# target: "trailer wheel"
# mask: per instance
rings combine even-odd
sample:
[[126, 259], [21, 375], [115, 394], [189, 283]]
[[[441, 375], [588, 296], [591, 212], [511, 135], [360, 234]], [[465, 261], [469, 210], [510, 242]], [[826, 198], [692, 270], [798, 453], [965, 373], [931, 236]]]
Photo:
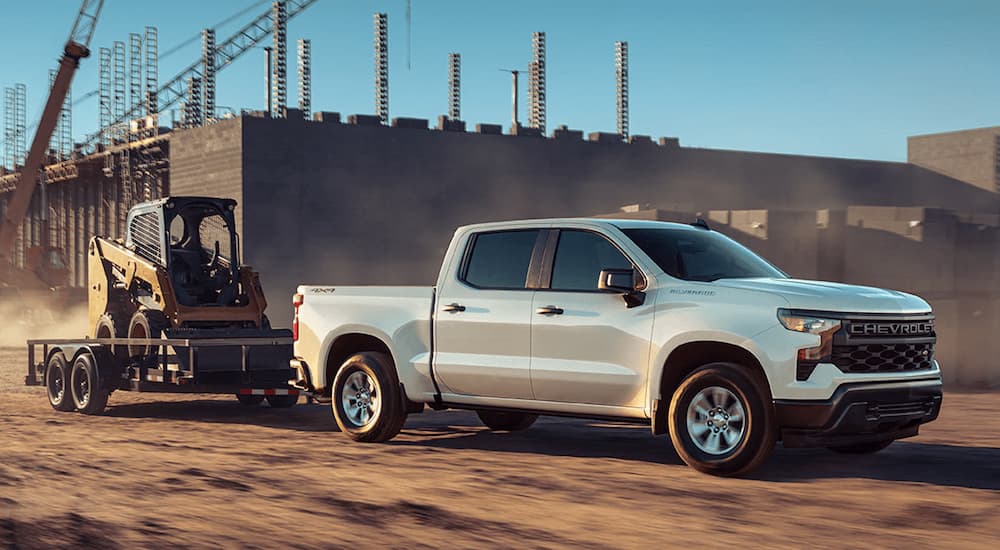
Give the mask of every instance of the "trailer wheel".
[[77, 357], [72, 366], [70, 379], [72, 399], [78, 411], [84, 414], [93, 415], [103, 414], [110, 394], [100, 379], [95, 364], [94, 357], [88, 353], [82, 353]]
[[395, 369], [391, 360], [386, 354], [375, 352], [364, 352], [353, 355], [342, 364], [334, 379], [332, 398], [332, 406], [335, 419], [342, 432], [355, 441], [366, 442], [382, 442], [390, 440], [398, 434], [406, 420], [406, 414]]
[[[133, 314], [129, 323], [128, 338], [133, 339], [159, 339], [163, 331], [169, 324], [164, 314], [159, 310], [142, 309]], [[148, 345], [129, 345], [128, 350], [129, 356], [142, 358], [154, 354], [156, 347]]]
[[273, 408], [289, 408], [295, 405], [298, 400], [298, 393], [293, 395], [267, 395], [266, 398], [269, 404]]
[[236, 394], [236, 397], [241, 405], [250, 407], [251, 406], [257, 406], [261, 404], [264, 400], [264, 396], [260, 395], [244, 394]]
[[47, 395], [51, 406], [56, 410], [62, 412], [74, 411], [75, 406], [69, 387], [69, 369], [65, 357], [62, 353], [54, 353], [50, 358], [47, 365], [45, 373], [45, 380], [47, 391]]

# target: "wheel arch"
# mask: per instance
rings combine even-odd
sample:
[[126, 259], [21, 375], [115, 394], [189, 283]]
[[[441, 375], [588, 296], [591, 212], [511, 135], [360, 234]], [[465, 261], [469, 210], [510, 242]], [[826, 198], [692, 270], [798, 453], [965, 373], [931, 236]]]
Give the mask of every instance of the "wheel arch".
[[332, 383], [337, 371], [346, 359], [357, 353], [366, 352], [375, 352], [384, 353], [392, 362], [392, 368], [396, 368], [395, 358], [385, 338], [367, 332], [353, 331], [340, 334], [333, 338], [327, 349], [322, 371], [324, 375], [322, 394], [329, 397], [332, 392]]
[[667, 432], [667, 412], [670, 400], [674, 392], [686, 376], [699, 367], [709, 363], [718, 362], [734, 363], [742, 366], [770, 392], [768, 380], [762, 364], [755, 354], [745, 347], [727, 342], [715, 340], [699, 340], [684, 343], [671, 350], [658, 372], [658, 378], [652, 382], [652, 431], [656, 436]]

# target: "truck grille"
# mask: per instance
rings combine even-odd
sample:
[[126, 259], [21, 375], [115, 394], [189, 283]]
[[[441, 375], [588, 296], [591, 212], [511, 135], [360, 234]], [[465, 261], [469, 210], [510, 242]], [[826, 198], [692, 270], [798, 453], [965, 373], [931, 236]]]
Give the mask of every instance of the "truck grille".
[[890, 344], [834, 345], [831, 356], [831, 362], [843, 372], [848, 373], [889, 372], [921, 370], [931, 370], [934, 350], [934, 343], [898, 343]]

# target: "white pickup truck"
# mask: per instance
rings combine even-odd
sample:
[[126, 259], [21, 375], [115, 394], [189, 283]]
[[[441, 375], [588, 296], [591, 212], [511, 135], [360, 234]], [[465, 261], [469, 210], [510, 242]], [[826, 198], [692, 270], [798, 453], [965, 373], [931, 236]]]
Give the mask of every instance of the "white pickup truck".
[[558, 415], [651, 423], [653, 435], [668, 433], [680, 458], [699, 471], [722, 475], [742, 475], [764, 462], [778, 440], [785, 446], [820, 446], [847, 453], [873, 453], [897, 439], [916, 435], [920, 424], [936, 419], [942, 400], [940, 369], [934, 357], [934, 318], [928, 303], [913, 295], [883, 289], [794, 279], [700, 220], [693, 224], [605, 219], [549, 219], [481, 224], [458, 228], [447, 252], [436, 287], [300, 286], [293, 300], [296, 385], [332, 402], [333, 414], [342, 431], [357, 441], [386, 441], [398, 434], [408, 414], [431, 408], [471, 409], [492, 430], [524, 430], [540, 415]]

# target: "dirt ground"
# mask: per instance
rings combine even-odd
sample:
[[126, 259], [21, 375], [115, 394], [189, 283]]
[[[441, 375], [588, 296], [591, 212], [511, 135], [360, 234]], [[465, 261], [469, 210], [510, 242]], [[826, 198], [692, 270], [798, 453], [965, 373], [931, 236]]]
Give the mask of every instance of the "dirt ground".
[[232, 397], [115, 393], [107, 417], [53, 412], [40, 389], [23, 387], [25, 353], [17, 348], [0, 350], [0, 545], [9, 548], [255, 547], [322, 548], [559, 547], [646, 548], [656, 544], [705, 547], [916, 547], [1000, 548], [1000, 393], [948, 393], [941, 418], [917, 436], [870, 457], [838, 456], [823, 450], [777, 450], [769, 463], [751, 479], [717, 479], [683, 466], [665, 437], [652, 438], [646, 427], [544, 417], [526, 433], [491, 434], [468, 412], [431, 412], [411, 416], [402, 434], [389, 444], [357, 445], [338, 433], [328, 406], [300, 404], [293, 409], [241, 408]]

